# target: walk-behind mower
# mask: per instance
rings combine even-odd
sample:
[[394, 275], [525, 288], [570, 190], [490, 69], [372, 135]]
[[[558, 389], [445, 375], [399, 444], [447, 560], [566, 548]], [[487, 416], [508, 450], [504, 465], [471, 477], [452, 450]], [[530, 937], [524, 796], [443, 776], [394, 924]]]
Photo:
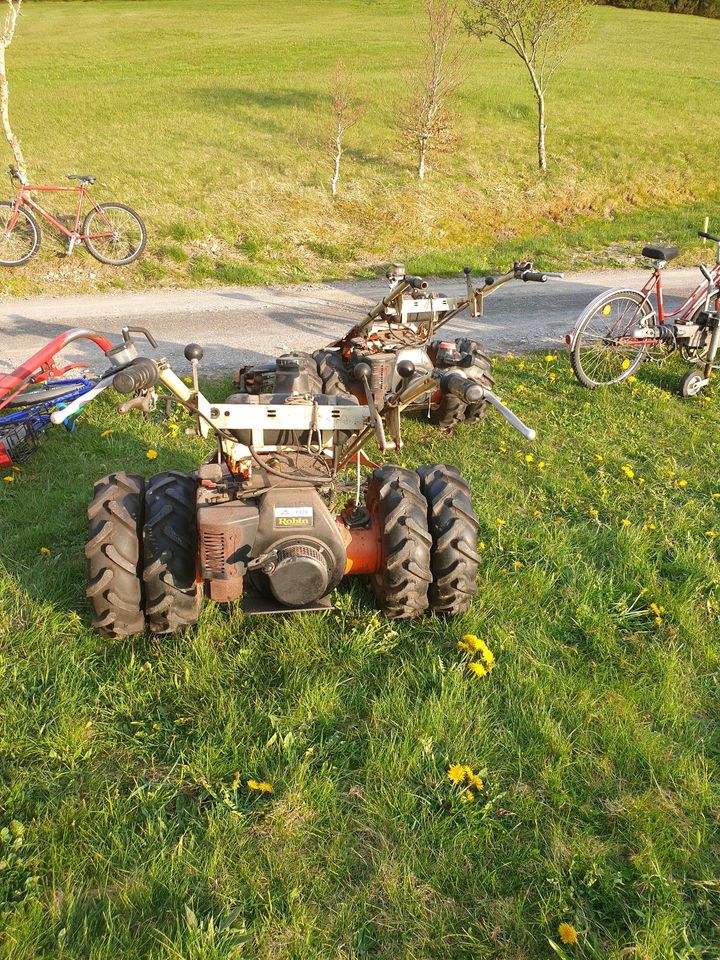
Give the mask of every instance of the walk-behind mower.
[[[401, 448], [400, 413], [429, 392], [455, 398], [466, 406], [491, 401], [528, 440], [535, 437], [488, 389], [468, 377], [464, 370], [418, 370], [408, 358], [396, 363], [397, 387], [385, 393], [381, 412], [371, 390], [372, 366], [363, 360], [354, 367], [353, 376], [364, 388], [367, 404], [346, 393], [324, 394], [315, 361], [309, 354], [289, 354], [276, 359], [271, 392], [233, 394], [222, 403], [211, 403], [198, 389], [198, 365], [203, 348], [191, 343], [184, 351], [192, 366], [192, 386], [186, 385], [164, 360], [136, 357], [111, 378], [117, 392], [136, 395], [119, 410], [152, 406], [158, 381], [193, 414], [199, 435], [215, 434], [218, 450], [194, 473], [164, 472], [147, 481], [135, 473], [115, 473], [97, 482], [88, 512], [90, 523], [86, 552], [89, 564], [88, 594], [94, 610], [93, 624], [107, 635], [118, 637], [142, 631], [147, 624], [154, 633], [168, 633], [196, 623], [204, 594], [221, 603], [243, 598], [246, 613], [326, 609], [329, 595], [345, 575], [368, 576], [381, 610], [391, 618], [414, 618], [428, 611], [450, 616], [467, 610], [476, 591], [478, 521], [472, 507], [469, 487], [456, 467], [440, 463], [413, 470], [395, 465], [376, 466], [366, 459], [362, 448], [374, 436], [382, 452]], [[360, 470], [362, 464], [375, 468], [363, 483]]]
[[[490, 358], [476, 339], [460, 338], [449, 341], [431, 338], [446, 324], [468, 308], [471, 318], [482, 317], [484, 298], [510, 280], [543, 282], [562, 275], [535, 271], [530, 261], [516, 261], [510, 270], [499, 276], [486, 276], [478, 287], [473, 284], [471, 267], [464, 268], [466, 291], [465, 296], [453, 297], [431, 292], [425, 278], [406, 275], [403, 264], [394, 264], [386, 275], [391, 291], [341, 338], [313, 354], [322, 380], [322, 389], [327, 395], [354, 395], [362, 404], [367, 401], [366, 385], [355, 375], [359, 364], [370, 366], [368, 381], [375, 405], [380, 411], [388, 397], [396, 393], [402, 381], [399, 365], [404, 361], [412, 362], [416, 370], [428, 375], [434, 370], [458, 373], [489, 391], [494, 387]], [[467, 402], [463, 397], [443, 392], [434, 379], [425, 393], [418, 396], [408, 407], [413, 410], [426, 411], [431, 420], [445, 430], [450, 430], [461, 421], [475, 423], [487, 413], [489, 399], [484, 395], [477, 402]], [[240, 369], [236, 383], [241, 391], [256, 394], [271, 393], [276, 364], [272, 363]]]

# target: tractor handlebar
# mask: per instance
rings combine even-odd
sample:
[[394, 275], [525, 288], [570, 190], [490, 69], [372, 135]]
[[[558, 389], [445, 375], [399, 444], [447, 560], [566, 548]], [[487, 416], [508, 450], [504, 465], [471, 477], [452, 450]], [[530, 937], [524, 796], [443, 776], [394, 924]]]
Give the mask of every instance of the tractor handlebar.
[[157, 382], [159, 377], [159, 370], [157, 362], [147, 357], [138, 357], [126, 367], [114, 375], [112, 382], [114, 389], [121, 394], [130, 394], [140, 390], [152, 388]]
[[482, 386], [467, 378], [459, 374], [448, 373], [441, 376], [439, 383], [440, 390], [446, 395], [455, 397], [463, 401], [468, 404], [481, 402], [484, 397], [485, 392]]

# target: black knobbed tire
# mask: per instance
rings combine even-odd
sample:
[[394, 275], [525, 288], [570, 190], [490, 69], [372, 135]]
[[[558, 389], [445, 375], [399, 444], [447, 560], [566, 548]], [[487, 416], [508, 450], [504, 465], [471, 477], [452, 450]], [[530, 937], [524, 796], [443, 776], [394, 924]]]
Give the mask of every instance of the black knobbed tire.
[[316, 350], [312, 355], [317, 365], [318, 373], [323, 382], [323, 394], [328, 395], [350, 395], [351, 391], [349, 387], [350, 378], [342, 357], [339, 351], [324, 349]]
[[18, 211], [17, 219], [13, 228], [8, 232], [7, 227], [13, 215], [14, 204], [10, 202], [0, 202], [0, 265], [7, 266], [19, 266], [29, 261], [37, 252], [40, 246], [41, 238], [41, 231], [37, 222], [30, 212], [22, 207]]
[[414, 619], [428, 610], [428, 591], [432, 578], [430, 559], [432, 541], [427, 524], [427, 504], [421, 491], [419, 478], [415, 472], [395, 465], [387, 465], [374, 470], [368, 482], [367, 502], [371, 515], [380, 525], [382, 546], [380, 571], [371, 576], [371, 585], [381, 611], [391, 619]]
[[145, 610], [149, 628], [156, 634], [171, 633], [195, 624], [198, 618], [202, 601], [202, 590], [197, 581], [197, 532], [196, 505], [197, 477], [174, 470], [159, 474], [147, 481], [145, 496], [145, 520], [143, 529]]
[[[489, 405], [488, 400], [482, 400], [477, 403], [467, 404], [457, 397], [444, 395], [439, 406], [433, 413], [432, 421], [444, 430], [451, 430], [460, 422], [476, 423], [486, 415]], [[457, 370], [485, 388], [492, 390], [494, 386], [494, 378], [492, 374], [492, 364], [490, 356], [484, 352], [482, 345], [476, 341], [459, 337], [455, 342], [457, 351], [463, 355], [473, 355], [474, 365]], [[455, 368], [449, 367], [446, 372], [456, 372]]]
[[[83, 224], [82, 232], [86, 237], [83, 242], [91, 255], [104, 264], [113, 265], [127, 265], [138, 259], [144, 250], [148, 238], [144, 223], [138, 214], [128, 206], [116, 203], [96, 204], [88, 213]], [[87, 235], [107, 233], [112, 227], [113, 235], [100, 236], [90, 239]]]
[[142, 584], [142, 551], [141, 547], [145, 481], [141, 476], [125, 473], [107, 475], [95, 484], [92, 500], [88, 508], [89, 530], [85, 548], [89, 577], [86, 593], [93, 607], [93, 626], [106, 636], [118, 638], [142, 632], [145, 627]]
[[420, 487], [427, 502], [429, 531], [432, 537], [431, 564], [433, 580], [429, 590], [430, 609], [435, 613], [444, 616], [455, 616], [468, 610], [477, 591], [477, 579], [479, 556], [477, 550], [478, 520], [472, 506], [470, 488], [456, 467], [445, 464], [423, 466], [417, 472], [420, 478]]

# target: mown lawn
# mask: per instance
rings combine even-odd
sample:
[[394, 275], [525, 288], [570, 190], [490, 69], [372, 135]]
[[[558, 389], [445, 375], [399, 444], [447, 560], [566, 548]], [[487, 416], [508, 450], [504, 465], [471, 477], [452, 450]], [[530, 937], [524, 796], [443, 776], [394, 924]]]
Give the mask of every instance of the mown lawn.
[[[113, 469], [193, 468], [205, 447], [200, 441], [174, 437], [166, 426], [115, 416], [109, 401], [92, 406], [73, 437], [56, 432], [22, 471], [0, 485], [0, 955], [13, 960], [159, 960], [379, 958], [386, 960], [540, 960], [548, 957], [658, 960], [718, 957], [720, 905], [718, 682], [720, 622], [720, 395], [684, 402], [671, 393], [683, 366], [644, 369], [633, 384], [587, 393], [572, 378], [565, 357], [532, 356], [498, 361], [500, 391], [540, 433], [533, 446], [521, 441], [496, 415], [448, 440], [421, 421], [407, 424], [406, 464], [445, 460], [462, 466], [472, 481], [483, 543], [479, 593], [471, 613], [455, 621], [386, 622], [374, 615], [371, 594], [358, 582], [341, 584], [333, 613], [266, 620], [207, 605], [197, 630], [187, 637], [108, 642], [90, 632], [84, 590], [85, 507], [95, 478]], [[486, 640], [498, 664], [485, 680], [473, 675], [457, 642], [468, 631]], [[469, 765], [485, 782], [472, 801], [463, 800], [446, 775], [455, 763]], [[577, 946], [561, 946], [557, 929], [562, 921], [578, 930]], [[272, 795], [249, 791], [250, 779], [271, 783]]]
[[[414, 157], [398, 127], [409, 93], [407, 74], [420, 54], [419, 0], [382, 3], [375, 0], [143, 0], [96, 0], [62, 3], [27, 2], [8, 56], [13, 121], [36, 180], [57, 181], [67, 172], [96, 173], [98, 198], [127, 201], [145, 215], [150, 233], [148, 252], [140, 263], [123, 269], [103, 267], [81, 249], [68, 262], [53, 232], [47, 232], [40, 259], [0, 278], [0, 291], [11, 294], [211, 283], [291, 282], [372, 274], [391, 260], [406, 259], [415, 271], [438, 274], [522, 255], [539, 256], [545, 269], [626, 262], [639, 240], [680, 243], [691, 263], [698, 253], [696, 234], [707, 214], [719, 229], [716, 127], [710, 120], [720, 81], [720, 21], [604, 7], [591, 9], [588, 35], [572, 52], [549, 92], [549, 175], [536, 173], [535, 116], [529, 83], [517, 58], [498, 42], [463, 38], [467, 60], [457, 102], [458, 149], [435, 165], [421, 189], [414, 175]], [[327, 150], [331, 77], [338, 57], [357, 78], [358, 96], [369, 104], [362, 121], [348, 134], [340, 196], [334, 203], [329, 194], [331, 163]]]

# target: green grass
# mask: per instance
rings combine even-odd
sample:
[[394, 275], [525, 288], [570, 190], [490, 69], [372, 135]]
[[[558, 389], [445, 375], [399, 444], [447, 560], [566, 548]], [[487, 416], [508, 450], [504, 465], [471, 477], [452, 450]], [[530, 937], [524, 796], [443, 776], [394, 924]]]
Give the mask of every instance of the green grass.
[[[360, 581], [341, 584], [331, 614], [252, 619], [207, 603], [198, 628], [186, 637], [109, 642], [91, 633], [84, 586], [85, 507], [97, 476], [116, 469], [194, 468], [206, 446], [134, 417], [118, 418], [107, 401], [92, 405], [73, 437], [56, 431], [12, 483], [0, 483], [0, 957], [9, 960], [164, 960], [370, 958], [386, 960], [545, 960], [562, 920], [576, 925], [580, 945], [559, 949], [565, 958], [668, 960], [718, 957], [720, 900], [718, 699], [720, 608], [720, 490], [720, 393], [684, 403], [673, 393], [683, 365], [644, 368], [633, 385], [587, 393], [574, 382], [565, 360], [529, 356], [496, 363], [500, 392], [540, 434], [527, 446], [496, 415], [447, 439], [421, 421], [407, 421], [405, 462], [456, 462], [472, 481], [483, 544], [478, 596], [470, 613], [455, 621], [386, 622], [374, 616], [371, 595]], [[486, 639], [498, 664], [484, 681], [473, 677], [456, 642], [467, 631]], [[470, 804], [459, 799], [446, 776], [452, 762], [483, 771], [484, 788]], [[249, 778], [272, 782], [273, 796], [254, 796], [244, 785]]]
[[[67, 262], [56, 239], [47, 232], [41, 257], [23, 269], [3, 272], [2, 291], [13, 294], [193, 284], [291, 282], [373, 274], [392, 260], [404, 259], [430, 273], [455, 272], [464, 262], [501, 264], [514, 256], [537, 255], [546, 269], [626, 262], [640, 239], [683, 243], [689, 263], [698, 253], [695, 233], [707, 214], [718, 229], [717, 136], [710, 118], [720, 81], [720, 21], [604, 7], [591, 9], [588, 39], [577, 44], [548, 92], [550, 172], [544, 178], [535, 170], [534, 105], [521, 63], [501, 44], [464, 38], [468, 58], [457, 102], [459, 144], [454, 154], [440, 159], [420, 189], [414, 176], [413, 157], [397, 128], [409, 93], [405, 76], [420, 50], [419, 0], [382, 3], [372, 0], [214, 0], [199, 6], [195, 0], [110, 0], [62, 3], [27, 3], [8, 57], [14, 127], [23, 143], [34, 179], [58, 182], [66, 172], [95, 172], [97, 197], [129, 202], [145, 216], [151, 236], [143, 263], [120, 269], [100, 266], [81, 250]], [[338, 56], [357, 77], [358, 96], [368, 100], [368, 111], [348, 137], [339, 199], [329, 195], [331, 163], [325, 149], [329, 120], [329, 85]]]

